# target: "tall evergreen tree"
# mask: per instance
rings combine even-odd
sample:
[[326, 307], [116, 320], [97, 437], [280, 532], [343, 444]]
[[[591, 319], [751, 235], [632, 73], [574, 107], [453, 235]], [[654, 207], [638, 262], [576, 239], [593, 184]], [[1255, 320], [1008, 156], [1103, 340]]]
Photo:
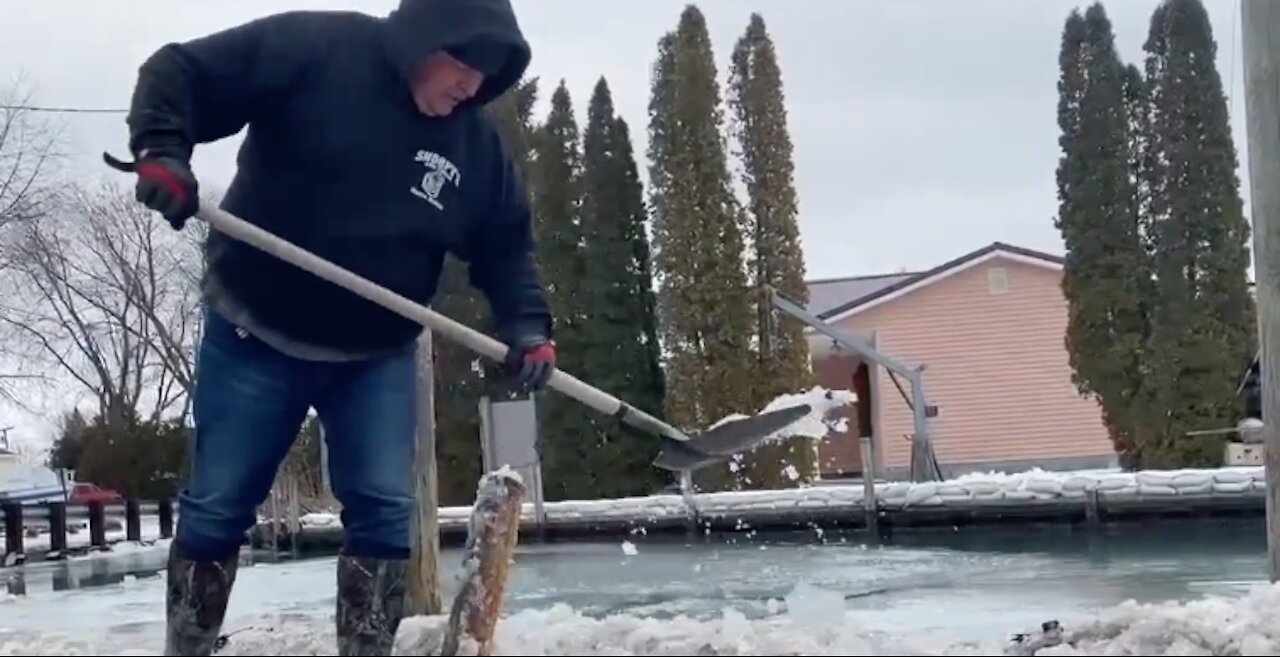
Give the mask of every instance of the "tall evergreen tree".
[[[538, 257], [544, 276], [550, 306], [556, 319], [556, 340], [560, 347], [559, 366], [571, 372], [581, 372], [584, 362], [582, 347], [583, 322], [594, 310], [581, 293], [583, 283], [582, 230], [580, 223], [582, 187], [582, 161], [580, 137], [569, 92], [563, 80], [553, 93], [547, 121], [536, 131], [534, 143], [533, 190]], [[554, 393], [541, 395], [538, 402], [542, 444], [541, 453], [544, 475], [544, 493], [548, 499], [592, 498], [597, 496], [590, 473], [582, 466], [591, 451], [595, 430], [593, 412], [576, 401]]]
[[[466, 348], [443, 339], [435, 339], [432, 344], [435, 355], [435, 398], [438, 471], [441, 503], [448, 505], [468, 505], [474, 502], [475, 488], [482, 469], [478, 407], [483, 383], [476, 366], [488, 376], [498, 375], [498, 369]], [[537, 80], [528, 78], [488, 105], [486, 111], [498, 128], [508, 152], [517, 162], [526, 181], [531, 167], [532, 113], [537, 93]], [[470, 285], [468, 272], [464, 264], [450, 256], [446, 262], [435, 304], [441, 313], [474, 328], [483, 330], [489, 327], [489, 309], [481, 293]]]
[[1247, 283], [1249, 231], [1238, 189], [1237, 161], [1221, 79], [1215, 65], [1216, 46], [1207, 14], [1200, 0], [1166, 0], [1154, 11], [1145, 45], [1147, 103], [1144, 171], [1157, 283], [1151, 352], [1153, 374], [1158, 389], [1153, 394], [1161, 437], [1147, 465], [1201, 465], [1217, 463], [1221, 457], [1221, 438], [1186, 436], [1187, 431], [1232, 425], [1237, 417], [1236, 384], [1254, 352], [1254, 309]]
[[[647, 211], [626, 122], [615, 114], [609, 85], [602, 76], [593, 90], [583, 142], [582, 211], [584, 274], [578, 285], [578, 294], [588, 312], [583, 318], [578, 344], [584, 379], [649, 413], [662, 417], [665, 390], [659, 350], [649, 242], [645, 230]], [[584, 469], [592, 476], [597, 497], [615, 497], [651, 493], [663, 483], [662, 473], [650, 465], [658, 446], [651, 436], [641, 436], [593, 417], [595, 429]]]
[[1115, 49], [1112, 26], [1101, 4], [1095, 2], [1083, 16], [1075, 9], [1066, 20], [1061, 48], [1058, 117], [1061, 152], [1057, 174], [1059, 209], [1055, 224], [1063, 236], [1067, 252], [1062, 286], [1069, 307], [1066, 344], [1077, 390], [1098, 400], [1113, 443], [1126, 461], [1134, 461], [1142, 449], [1138, 435], [1143, 424], [1143, 350], [1147, 338], [1151, 267], [1140, 233], [1136, 184], [1132, 171], [1139, 152], [1130, 125], [1135, 104], [1129, 101], [1137, 92], [1133, 73], [1123, 66]]
[[722, 132], [723, 117], [712, 47], [704, 16], [694, 5], [688, 5], [682, 12], [677, 30], [662, 37], [653, 73], [650, 104], [649, 147], [652, 208], [654, 212], [654, 263], [659, 276], [658, 304], [660, 333], [667, 355], [668, 419], [685, 428], [703, 428], [731, 414], [749, 412], [752, 402], [753, 355], [750, 345], [753, 321], [752, 298], [743, 264], [744, 241], [738, 221], [740, 209], [733, 194]]
[[[798, 204], [794, 181], [793, 145], [789, 136], [781, 73], [772, 39], [760, 14], [754, 13], [732, 52], [729, 97], [744, 182], [749, 196], [746, 230], [750, 243], [747, 261], [753, 288], [769, 285], [801, 303], [809, 301], [797, 222]], [[776, 317], [771, 305], [756, 295], [756, 319], [757, 371], [754, 376], [753, 405], [759, 409], [780, 394], [801, 392], [814, 384], [804, 326], [790, 318]], [[806, 439], [762, 446], [746, 460], [745, 478], [765, 488], [779, 488], [795, 482], [808, 482], [816, 473], [815, 445]]]

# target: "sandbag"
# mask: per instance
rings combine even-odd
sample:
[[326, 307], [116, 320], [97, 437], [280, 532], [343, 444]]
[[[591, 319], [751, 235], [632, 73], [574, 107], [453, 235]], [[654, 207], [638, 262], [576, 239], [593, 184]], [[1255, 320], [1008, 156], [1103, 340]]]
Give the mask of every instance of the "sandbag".
[[1002, 488], [998, 483], [987, 481], [977, 481], [965, 483], [965, 488], [975, 496], [991, 495], [1003, 492]]
[[1064, 493], [1071, 492], [1081, 492], [1093, 489], [1098, 485], [1098, 481], [1093, 478], [1082, 476], [1073, 476], [1062, 482], [1062, 489]]
[[1179, 495], [1205, 495], [1212, 494], [1214, 489], [1214, 483], [1211, 481], [1207, 481], [1202, 484], [1195, 486], [1184, 486], [1176, 488]]
[[1215, 494], [1225, 494], [1236, 495], [1246, 493], [1252, 488], [1252, 481], [1244, 481], [1242, 482], [1215, 482], [1212, 487]]
[[905, 498], [912, 489], [912, 484], [903, 482], [897, 482], [885, 486], [881, 497], [885, 499], [898, 499]]
[[1137, 486], [1133, 476], [1123, 475], [1116, 476], [1109, 476], [1101, 478], [1097, 481], [1096, 488], [1099, 491], [1117, 491]]
[[1201, 472], [1185, 472], [1174, 476], [1172, 480], [1172, 486], [1180, 491], [1190, 488], [1201, 488], [1212, 483], [1213, 479], [1211, 473]]
[[916, 506], [941, 506], [945, 503], [941, 496], [935, 494], [913, 504]]
[[1136, 473], [1136, 480], [1139, 486], [1162, 487], [1172, 487], [1175, 475], [1166, 472], [1148, 471], [1144, 471]]
[[1031, 477], [1027, 479], [1026, 490], [1036, 493], [1046, 494], [1055, 497], [1061, 495], [1063, 489], [1061, 480], [1057, 479], [1042, 477]]
[[1124, 498], [1136, 496], [1139, 491], [1139, 486], [1131, 483], [1130, 485], [1118, 488], [1100, 489], [1098, 494], [1103, 498]]
[[924, 500], [937, 495], [938, 485], [934, 482], [925, 482], [913, 486], [906, 496], [906, 505], [915, 505], [919, 504]]
[[1227, 470], [1225, 469], [1214, 473], [1213, 478], [1215, 484], [1230, 484], [1247, 483], [1253, 480], [1250, 473], [1238, 470]]

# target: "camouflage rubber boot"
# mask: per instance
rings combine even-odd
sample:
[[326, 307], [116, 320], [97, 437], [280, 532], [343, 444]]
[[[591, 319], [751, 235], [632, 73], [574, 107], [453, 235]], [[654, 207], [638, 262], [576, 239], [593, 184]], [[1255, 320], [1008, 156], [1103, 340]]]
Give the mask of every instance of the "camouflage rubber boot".
[[165, 655], [207, 656], [212, 654], [219, 636], [238, 567], [238, 554], [223, 561], [198, 562], [186, 559], [179, 555], [175, 546], [171, 545], [167, 569], [166, 632]]
[[336, 626], [339, 655], [390, 655], [396, 632], [404, 613], [408, 561], [404, 560], [389, 560], [341, 555], [338, 560]]

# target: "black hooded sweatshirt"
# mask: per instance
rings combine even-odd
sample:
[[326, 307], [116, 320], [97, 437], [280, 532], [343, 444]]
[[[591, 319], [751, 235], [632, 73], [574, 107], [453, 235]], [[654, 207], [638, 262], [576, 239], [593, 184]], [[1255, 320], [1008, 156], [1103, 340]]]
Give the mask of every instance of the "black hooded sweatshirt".
[[[290, 12], [267, 17], [188, 42], [164, 46], [142, 65], [128, 120], [132, 151], [158, 147], [188, 158], [194, 145], [228, 137], [249, 126], [238, 156], [238, 171], [221, 204], [224, 209], [326, 259], [423, 304], [434, 296], [446, 251], [469, 263], [470, 282], [487, 295], [500, 338], [551, 337], [551, 320], [535, 264], [531, 216], [516, 168], [481, 108], [514, 84], [527, 68], [531, 56], [508, 0], [404, 0], [386, 19], [348, 12]], [[420, 334], [421, 326], [309, 273], [215, 231], [208, 238], [205, 290], [215, 290], [263, 329], [297, 343], [348, 354], [374, 353], [403, 346]], [[430, 118], [417, 111], [407, 80], [408, 68], [441, 48], [490, 69], [476, 95], [445, 118]]]

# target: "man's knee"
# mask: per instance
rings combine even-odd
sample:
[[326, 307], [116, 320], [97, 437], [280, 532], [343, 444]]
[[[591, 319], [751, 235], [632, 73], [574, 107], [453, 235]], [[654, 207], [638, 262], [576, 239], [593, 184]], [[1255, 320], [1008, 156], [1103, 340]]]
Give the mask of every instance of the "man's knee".
[[342, 520], [346, 536], [344, 552], [356, 556], [380, 558], [408, 558], [410, 552], [412, 519], [416, 509], [415, 500], [409, 492], [401, 491], [395, 492], [379, 491], [370, 493], [356, 492], [348, 493], [343, 503]]
[[184, 490], [179, 499], [179, 519], [175, 538], [183, 557], [200, 560], [218, 560], [226, 558], [238, 551], [249, 531], [256, 522], [256, 511], [258, 504], [246, 494], [244, 489], [224, 488], [211, 493], [197, 494]]

